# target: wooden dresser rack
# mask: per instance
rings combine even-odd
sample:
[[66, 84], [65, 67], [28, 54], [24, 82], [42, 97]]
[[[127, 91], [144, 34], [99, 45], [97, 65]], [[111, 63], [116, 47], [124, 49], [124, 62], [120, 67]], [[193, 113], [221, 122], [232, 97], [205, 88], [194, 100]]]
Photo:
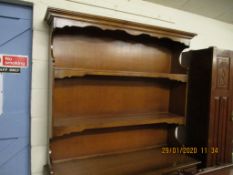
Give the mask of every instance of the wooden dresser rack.
[[53, 91], [52, 136], [50, 140], [52, 170], [57, 175], [82, 175], [93, 174], [98, 175], [109, 174], [113, 175], [150, 174], [164, 174], [176, 171], [194, 171], [198, 162], [181, 154], [162, 154], [162, 148], [168, 146], [179, 146], [178, 142], [173, 138], [173, 130], [178, 125], [185, 124], [187, 76], [186, 69], [179, 64], [179, 56], [182, 50], [188, 46], [190, 40], [195, 34], [181, 31], [120, 20], [53, 9], [48, 9], [46, 19], [51, 28], [51, 55], [53, 59], [51, 67], [53, 71]]

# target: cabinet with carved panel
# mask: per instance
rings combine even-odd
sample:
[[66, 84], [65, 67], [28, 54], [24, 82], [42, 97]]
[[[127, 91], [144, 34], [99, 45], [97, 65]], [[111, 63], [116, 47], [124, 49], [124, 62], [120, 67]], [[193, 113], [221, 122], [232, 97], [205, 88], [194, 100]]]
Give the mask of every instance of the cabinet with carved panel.
[[188, 90], [187, 113], [187, 141], [189, 146], [194, 146], [198, 148], [198, 154], [193, 155], [201, 160], [203, 167], [228, 163], [232, 163], [232, 138], [233, 126], [232, 117], [233, 103], [232, 99], [233, 95], [233, 52], [228, 50], [222, 50], [212, 47], [207, 49], [185, 52], [182, 57], [189, 61], [189, 79]]

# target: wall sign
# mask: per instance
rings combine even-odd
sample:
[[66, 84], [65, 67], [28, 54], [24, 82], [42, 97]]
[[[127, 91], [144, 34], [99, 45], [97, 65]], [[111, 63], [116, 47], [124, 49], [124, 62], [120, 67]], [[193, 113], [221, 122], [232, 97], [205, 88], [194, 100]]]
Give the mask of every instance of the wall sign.
[[1, 56], [0, 54], [0, 72], [9, 73], [20, 73], [21, 68], [25, 68], [28, 67], [29, 61], [28, 56], [16, 55], [6, 55], [2, 54]]
[[20, 73], [20, 68], [16, 68], [6, 67], [0, 67], [0, 72], [4, 73], [2, 72], [9, 73]]
[[1, 72], [0, 74], [0, 117], [2, 115], [3, 111], [3, 76]]

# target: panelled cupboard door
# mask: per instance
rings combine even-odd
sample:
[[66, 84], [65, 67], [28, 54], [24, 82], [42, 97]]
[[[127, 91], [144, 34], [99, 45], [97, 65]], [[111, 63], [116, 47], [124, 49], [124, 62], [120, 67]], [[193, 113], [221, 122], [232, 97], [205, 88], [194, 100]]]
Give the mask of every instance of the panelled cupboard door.
[[233, 52], [229, 51], [222, 51], [214, 48], [213, 53], [213, 61], [211, 87], [212, 87], [211, 91], [210, 116], [210, 125], [209, 132], [210, 152], [208, 155], [208, 160], [207, 164], [212, 165], [216, 163], [231, 162], [232, 160], [232, 135], [233, 129], [232, 131], [233, 121], [232, 123], [233, 117], [233, 100], [232, 102], [233, 96]]
[[30, 100], [31, 68], [30, 63], [32, 32], [32, 7], [22, 6], [5, 3], [0, 3], [0, 54], [15, 55], [24, 55], [29, 57], [29, 66], [26, 68], [22, 68], [20, 73], [2, 73], [3, 79], [1, 86], [3, 87], [2, 96], [2, 112], [0, 116], [0, 175], [30, 175], [30, 164], [29, 153], [30, 149], [29, 138], [30, 104]]

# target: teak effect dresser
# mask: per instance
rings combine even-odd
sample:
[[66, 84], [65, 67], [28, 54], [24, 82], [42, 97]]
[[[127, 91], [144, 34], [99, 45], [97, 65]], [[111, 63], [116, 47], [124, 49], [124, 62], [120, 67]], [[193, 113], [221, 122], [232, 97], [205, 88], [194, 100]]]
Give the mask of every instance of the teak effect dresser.
[[179, 171], [195, 171], [198, 162], [182, 154], [160, 153], [163, 147], [181, 146], [174, 137], [174, 128], [185, 123], [187, 78], [186, 69], [179, 64], [179, 56], [182, 50], [187, 47], [194, 34], [170, 29], [146, 25], [125, 21], [52, 9], [48, 9], [46, 19], [51, 27], [51, 52], [53, 60], [52, 68], [53, 72], [52, 125], [52, 135], [50, 140], [51, 158], [50, 172], [60, 175], [109, 175], [164, 174], [175, 173]]

